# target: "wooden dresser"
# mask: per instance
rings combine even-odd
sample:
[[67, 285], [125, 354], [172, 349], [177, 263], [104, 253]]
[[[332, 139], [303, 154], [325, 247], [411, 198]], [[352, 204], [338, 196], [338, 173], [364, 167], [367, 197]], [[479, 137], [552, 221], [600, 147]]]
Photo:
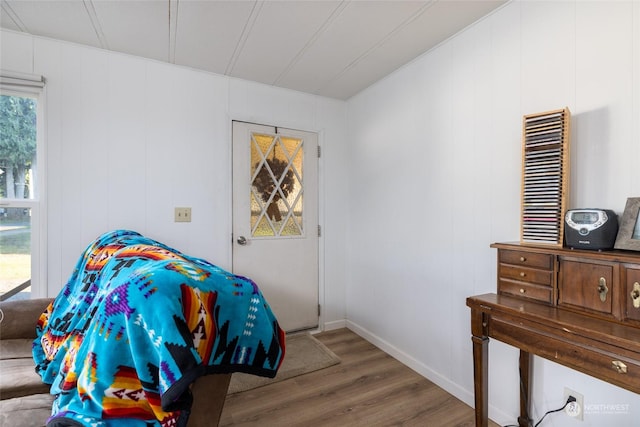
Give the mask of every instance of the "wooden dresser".
[[515, 243], [497, 243], [490, 246], [497, 249], [497, 294], [488, 294], [466, 298], [470, 308], [474, 363], [476, 426], [487, 426], [488, 354], [489, 337], [520, 348], [520, 376], [522, 382], [518, 423], [522, 427], [532, 425], [529, 415], [532, 366], [532, 355], [537, 355], [640, 394], [640, 253], [621, 251], [592, 251], [526, 246]]

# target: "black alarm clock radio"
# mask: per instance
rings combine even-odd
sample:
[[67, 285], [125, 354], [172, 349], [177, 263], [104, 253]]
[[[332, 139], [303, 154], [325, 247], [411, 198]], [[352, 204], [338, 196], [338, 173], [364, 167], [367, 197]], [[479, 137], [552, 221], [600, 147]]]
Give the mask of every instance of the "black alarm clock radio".
[[567, 211], [565, 217], [565, 238], [566, 246], [577, 249], [602, 250], [613, 249], [618, 231], [618, 221], [616, 213], [612, 210], [598, 209], [573, 209]]

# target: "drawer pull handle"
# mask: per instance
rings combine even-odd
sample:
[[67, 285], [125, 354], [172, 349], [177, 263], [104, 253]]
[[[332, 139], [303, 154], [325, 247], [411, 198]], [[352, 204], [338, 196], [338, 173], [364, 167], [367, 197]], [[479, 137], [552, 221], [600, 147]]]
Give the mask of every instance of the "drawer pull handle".
[[613, 361], [612, 362], [612, 366], [618, 373], [622, 374], [626, 374], [627, 372], [627, 368], [626, 364], [620, 361], [615, 360]]
[[524, 272], [520, 272], [520, 277], [525, 277], [526, 275], [526, 273]]
[[522, 294], [525, 294], [526, 292], [526, 290], [522, 288], [518, 291]]
[[599, 284], [597, 290], [599, 294], [601, 302], [606, 302], [606, 299], [608, 291], [609, 290], [606, 283], [606, 279], [604, 277], [600, 277], [599, 282]]
[[630, 294], [632, 301], [633, 307], [636, 308], [640, 308], [640, 283], [636, 281], [633, 285], [633, 289]]
[[523, 256], [521, 256], [520, 259], [521, 262], [525, 262], [526, 260], [527, 259]]

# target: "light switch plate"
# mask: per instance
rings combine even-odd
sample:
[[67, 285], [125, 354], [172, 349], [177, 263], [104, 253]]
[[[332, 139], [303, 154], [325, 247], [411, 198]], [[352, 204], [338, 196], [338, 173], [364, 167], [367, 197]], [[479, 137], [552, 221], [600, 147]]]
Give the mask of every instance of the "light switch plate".
[[191, 222], [191, 208], [189, 207], [176, 207], [175, 210], [174, 217], [174, 221], [177, 222]]

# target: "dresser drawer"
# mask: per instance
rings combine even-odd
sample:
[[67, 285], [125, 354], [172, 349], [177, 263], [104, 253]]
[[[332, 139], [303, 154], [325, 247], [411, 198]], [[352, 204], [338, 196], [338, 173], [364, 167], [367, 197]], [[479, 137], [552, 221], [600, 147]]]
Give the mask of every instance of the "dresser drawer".
[[551, 287], [547, 286], [542, 286], [524, 282], [506, 279], [501, 277], [498, 281], [498, 293], [530, 299], [550, 304], [553, 302], [552, 299], [553, 292]]
[[578, 350], [576, 349], [558, 351], [554, 361], [561, 361], [570, 366], [572, 365], [576, 369], [590, 374], [610, 383], [629, 389], [633, 389], [637, 390], [640, 383], [640, 367], [637, 361], [635, 361], [602, 351], [583, 349]]
[[597, 263], [560, 259], [560, 265], [558, 305], [565, 306], [609, 315], [613, 315], [613, 302], [616, 297], [616, 284], [618, 280], [618, 266], [610, 263]]
[[551, 270], [553, 269], [553, 255], [513, 250], [505, 250], [501, 249], [498, 254], [500, 263], [510, 264], [514, 265]]
[[493, 315], [491, 322], [491, 336], [501, 341], [525, 350], [611, 383], [636, 392], [640, 392], [640, 365], [637, 353], [605, 343], [593, 341], [583, 343], [585, 337], [578, 337], [560, 330], [546, 328], [542, 325], [509, 318], [503, 318], [499, 315]]
[[551, 286], [552, 282], [552, 271], [536, 269], [508, 264], [500, 264], [498, 273], [500, 278], [504, 278], [527, 282], [543, 285]]

